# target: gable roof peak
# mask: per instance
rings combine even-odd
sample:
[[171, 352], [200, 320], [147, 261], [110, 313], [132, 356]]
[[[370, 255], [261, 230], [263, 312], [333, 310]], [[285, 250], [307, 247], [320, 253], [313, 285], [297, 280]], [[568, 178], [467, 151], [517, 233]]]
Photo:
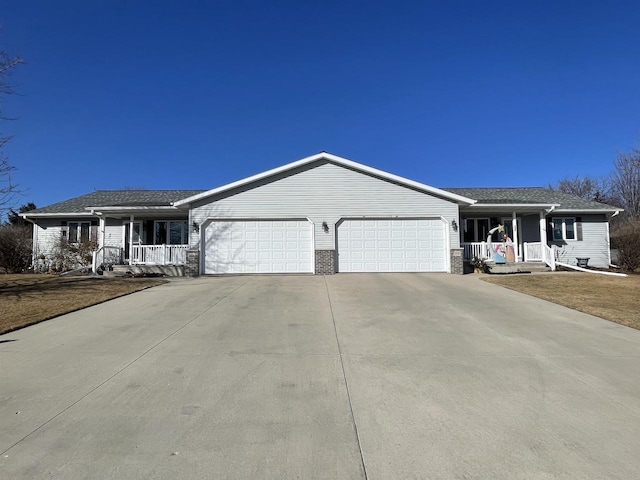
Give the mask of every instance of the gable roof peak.
[[476, 203], [476, 201], [465, 196], [424, 184], [362, 164], [337, 155], [322, 151], [318, 153], [263, 172], [204, 192], [175, 202], [173, 206], [179, 206], [191, 203], [232, 189], [275, 176], [284, 172], [291, 170], [323, 160], [334, 164], [388, 181], [438, 196], [460, 204], [469, 205]]

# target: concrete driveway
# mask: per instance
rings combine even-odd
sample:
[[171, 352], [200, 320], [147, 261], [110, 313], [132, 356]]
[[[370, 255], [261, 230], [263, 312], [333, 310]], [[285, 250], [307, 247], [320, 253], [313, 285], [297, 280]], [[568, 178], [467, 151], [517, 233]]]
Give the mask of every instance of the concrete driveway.
[[331, 276], [245, 276], [178, 280], [0, 337], [0, 478], [119, 479], [148, 478], [181, 479], [364, 479], [632, 479], [640, 473], [640, 332], [479, 281], [473, 276], [414, 274], [341, 275]]

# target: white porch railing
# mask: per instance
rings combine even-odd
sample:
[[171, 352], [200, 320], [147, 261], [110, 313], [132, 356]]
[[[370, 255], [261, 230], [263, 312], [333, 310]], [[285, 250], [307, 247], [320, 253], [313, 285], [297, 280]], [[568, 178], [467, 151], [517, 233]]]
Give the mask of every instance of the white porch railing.
[[105, 264], [118, 264], [122, 263], [123, 257], [123, 250], [121, 247], [109, 246], [104, 246], [95, 251], [92, 254], [92, 269], [93, 273], [96, 273], [99, 266]]
[[487, 247], [486, 242], [462, 242], [461, 245], [464, 250], [464, 260], [471, 260], [475, 257], [482, 259], [489, 259], [490, 257]]
[[542, 246], [543, 244], [540, 242], [524, 242], [523, 246], [524, 260], [525, 262], [532, 261], [543, 261]]
[[552, 271], [556, 271], [556, 245], [552, 245], [550, 248], [547, 244], [542, 244], [542, 261], [548, 265]]
[[131, 254], [131, 264], [168, 265], [182, 265], [186, 264], [186, 253], [189, 245], [166, 245], [134, 245]]

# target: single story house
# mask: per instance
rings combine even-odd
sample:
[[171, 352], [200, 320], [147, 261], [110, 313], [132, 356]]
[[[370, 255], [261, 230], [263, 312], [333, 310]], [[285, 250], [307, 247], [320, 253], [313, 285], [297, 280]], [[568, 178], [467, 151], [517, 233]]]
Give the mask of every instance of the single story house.
[[322, 152], [271, 170], [209, 190], [100, 190], [25, 213], [23, 217], [34, 224], [33, 253], [35, 262], [51, 256], [60, 239], [70, 244], [94, 241], [94, 262], [101, 264], [121, 263], [132, 266], [161, 265], [179, 267], [189, 274], [288, 273], [331, 274], [345, 272], [439, 272], [462, 273], [464, 261], [475, 256], [489, 258], [487, 239], [489, 229], [502, 224], [514, 242], [515, 262], [542, 262], [552, 253], [563, 262], [576, 264], [576, 258], [589, 257], [591, 266], [609, 267], [609, 218], [618, 213], [618, 208], [543, 188], [437, 188], [370, 167], [326, 152]]

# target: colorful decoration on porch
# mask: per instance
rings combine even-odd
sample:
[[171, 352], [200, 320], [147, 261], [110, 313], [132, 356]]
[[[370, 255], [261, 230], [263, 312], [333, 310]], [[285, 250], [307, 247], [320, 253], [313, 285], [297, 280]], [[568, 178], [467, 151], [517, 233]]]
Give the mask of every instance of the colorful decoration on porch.
[[504, 246], [506, 262], [511, 263], [515, 262], [515, 252], [514, 245], [512, 241], [505, 231], [503, 238], [503, 246]]
[[497, 231], [501, 233], [504, 232], [504, 225], [497, 225], [499, 226], [492, 228], [494, 229], [489, 230], [487, 238], [487, 247], [488, 251], [496, 264], [503, 264], [507, 262], [506, 255], [506, 249], [504, 244], [500, 243], [493, 244], [491, 238], [493, 233]]

